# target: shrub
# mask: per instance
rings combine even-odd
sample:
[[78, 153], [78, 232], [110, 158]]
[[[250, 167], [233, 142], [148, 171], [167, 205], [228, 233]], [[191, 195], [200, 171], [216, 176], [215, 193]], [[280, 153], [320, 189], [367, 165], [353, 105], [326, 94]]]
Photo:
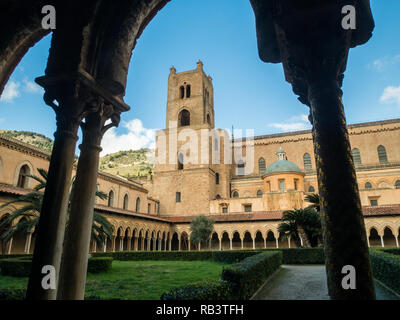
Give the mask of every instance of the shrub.
[[370, 254], [372, 269], [374, 277], [381, 281], [386, 285], [395, 291], [400, 295], [400, 258], [398, 254], [393, 254], [386, 252], [382, 250], [370, 250]]
[[244, 260], [234, 265], [223, 268], [222, 275], [222, 280], [227, 280], [230, 284], [232, 289], [231, 294], [232, 292], [231, 299], [241, 299], [246, 300], [250, 298], [265, 281], [270, 276], [279, 268], [282, 262], [282, 253], [279, 251], [271, 251], [269, 252], [265, 252], [245, 258]]
[[28, 277], [30, 274], [31, 267], [32, 263], [32, 261], [25, 258], [10, 258], [8, 259], [4, 259], [0, 260], [0, 266], [1, 274], [8, 276], [21, 277]]
[[382, 251], [388, 253], [396, 255], [400, 255], [400, 248], [388, 248], [390, 249], [384, 248], [386, 249], [382, 249]]
[[88, 267], [87, 271], [91, 273], [101, 273], [110, 271], [112, 268], [112, 264], [113, 258], [109, 257], [98, 257], [94, 258], [89, 258], [88, 263]]
[[282, 260], [284, 264], [325, 264], [325, 260], [324, 249], [322, 248], [286, 248], [278, 250], [282, 252]]
[[179, 288], [174, 289], [166, 293], [163, 293], [160, 299], [163, 300], [228, 300], [231, 295], [231, 286], [227, 281], [219, 280], [214, 281], [208, 281], [198, 282], [193, 284], [189, 284]]
[[[212, 260], [212, 251], [125, 251], [123, 252], [113, 252], [112, 256], [115, 260], [126, 261], [132, 261], [155, 260], [183, 260], [187, 261], [202, 260]], [[91, 256], [96, 257], [100, 257], [108, 253], [95, 253]]]
[[226, 263], [230, 264], [232, 263], [236, 263], [246, 258], [260, 253], [264, 251], [254, 250], [241, 250], [239, 251], [217, 251], [213, 252], [213, 256], [212, 256], [214, 261]]
[[7, 300], [24, 300], [26, 295], [26, 290], [24, 289], [0, 289], [0, 301]]

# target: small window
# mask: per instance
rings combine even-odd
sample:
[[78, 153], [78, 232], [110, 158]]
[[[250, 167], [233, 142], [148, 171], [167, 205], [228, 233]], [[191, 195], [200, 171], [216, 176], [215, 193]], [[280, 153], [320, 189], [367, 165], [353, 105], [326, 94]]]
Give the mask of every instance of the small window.
[[370, 182], [366, 182], [365, 185], [365, 189], [372, 189], [372, 184]]
[[312, 170], [312, 166], [311, 157], [308, 153], [305, 153], [303, 157], [304, 167], [305, 170]]
[[139, 196], [136, 200], [136, 208], [135, 206], [136, 212], [140, 212], [140, 200]]
[[221, 197], [218, 193], [216, 196], [216, 199], [221, 199]]
[[257, 193], [257, 197], [262, 197], [263, 193], [263, 191], [262, 190], [258, 190]]
[[128, 210], [129, 200], [128, 194], [125, 194], [123, 202], [123, 208], [124, 210]]
[[181, 202], [181, 192], [176, 192], [176, 201], [177, 203]]
[[185, 92], [184, 86], [181, 86], [180, 89], [180, 98], [183, 99], [184, 97], [184, 90]]
[[148, 203], [148, 214], [152, 213], [151, 212], [151, 205], [152, 204]]
[[17, 187], [23, 188], [27, 188], [28, 186], [28, 179], [30, 179], [26, 176], [30, 174], [30, 167], [29, 169], [28, 165], [23, 165], [20, 169], [18, 178]]
[[400, 180], [397, 180], [395, 183], [395, 187], [396, 189], [400, 189]]
[[178, 170], [183, 170], [184, 168], [184, 157], [182, 153], [179, 153], [178, 158]]
[[245, 173], [245, 165], [243, 160], [241, 160], [238, 162], [237, 169], [237, 175], [244, 175]]
[[215, 180], [216, 178], [216, 184], [219, 185], [220, 179], [219, 180], [220, 176], [219, 178], [219, 173], [216, 173]]
[[298, 179], [294, 179], [294, 190], [298, 190]]
[[108, 195], [108, 205], [109, 207], [113, 207], [114, 205], [114, 191], [112, 190], [111, 189]]
[[238, 191], [234, 191], [232, 194], [233, 199], [234, 198], [238, 198], [239, 196], [239, 195]]
[[222, 207], [222, 213], [228, 213], [228, 208], [226, 207]]
[[244, 211], [247, 212], [252, 212], [252, 205], [245, 205], [244, 207]]
[[370, 205], [373, 206], [378, 206], [378, 200], [376, 199], [371, 199], [370, 201]]
[[352, 155], [354, 164], [356, 165], [360, 165], [362, 164], [361, 159], [361, 157], [359, 149], [355, 148], [352, 151]]
[[384, 146], [381, 145], [377, 148], [379, 160], [380, 163], [386, 163], [388, 162], [386, 150]]
[[259, 170], [259, 174], [264, 174], [266, 169], [266, 163], [264, 158], [260, 158], [258, 161]]
[[285, 184], [284, 180], [279, 180], [280, 191], [283, 192], [285, 191]]
[[312, 186], [311, 185], [308, 189], [308, 192], [313, 193], [315, 192], [315, 188]]
[[190, 98], [191, 94], [191, 87], [192, 86], [188, 85], [186, 87], [186, 98]]

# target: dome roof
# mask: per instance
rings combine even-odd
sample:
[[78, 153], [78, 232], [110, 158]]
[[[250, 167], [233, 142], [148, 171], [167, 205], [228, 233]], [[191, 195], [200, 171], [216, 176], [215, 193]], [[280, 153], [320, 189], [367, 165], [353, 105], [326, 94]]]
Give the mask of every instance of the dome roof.
[[297, 172], [302, 173], [302, 172], [298, 166], [292, 162], [287, 160], [279, 160], [270, 164], [267, 168], [265, 172], [265, 174], [269, 174], [283, 172]]

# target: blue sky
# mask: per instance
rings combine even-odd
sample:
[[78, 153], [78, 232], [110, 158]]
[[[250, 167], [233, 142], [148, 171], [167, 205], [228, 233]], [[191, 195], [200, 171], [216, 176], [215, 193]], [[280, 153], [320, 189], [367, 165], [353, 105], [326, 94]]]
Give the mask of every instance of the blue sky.
[[[216, 127], [223, 128], [254, 129], [256, 135], [306, 129], [310, 127], [305, 118], [309, 109], [298, 101], [289, 84], [285, 82], [281, 64], [264, 64], [258, 57], [254, 16], [248, 0], [172, 0], [150, 23], [144, 31], [134, 50], [129, 71], [125, 100], [132, 110], [124, 114], [119, 128], [111, 130], [106, 134], [103, 145], [103, 154], [120, 150], [152, 146], [155, 129], [164, 128], [169, 68], [174, 65], [178, 72], [194, 69], [199, 59], [203, 61], [205, 72], [213, 77], [215, 100]], [[365, 45], [351, 50], [343, 87], [344, 93], [343, 99], [348, 123], [355, 123], [396, 118], [400, 118], [400, 43], [399, 39], [400, 23], [398, 16], [400, 0], [371, 0], [376, 26], [372, 39]], [[55, 130], [55, 117], [53, 111], [42, 100], [43, 91], [33, 83], [33, 79], [44, 74], [51, 36], [47, 36], [28, 52], [12, 75], [0, 100], [0, 129], [36, 131], [52, 138]]]

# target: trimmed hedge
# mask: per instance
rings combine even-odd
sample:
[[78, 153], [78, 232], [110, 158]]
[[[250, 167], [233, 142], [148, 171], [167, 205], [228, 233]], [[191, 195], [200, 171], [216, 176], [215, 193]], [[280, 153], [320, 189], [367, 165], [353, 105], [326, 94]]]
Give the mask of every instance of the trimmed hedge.
[[87, 271], [91, 273], [101, 273], [110, 271], [112, 268], [112, 264], [113, 258], [109, 257], [96, 257], [92, 258], [88, 258], [88, 267]]
[[386, 249], [382, 249], [382, 251], [388, 253], [396, 255], [400, 255], [400, 248], [388, 248], [390, 249], [384, 248]]
[[389, 251], [390, 249], [386, 250], [370, 250], [370, 254], [373, 276], [379, 280], [399, 294], [400, 294], [400, 256], [397, 254], [392, 254], [384, 251]]
[[229, 282], [221, 280], [217, 280], [213, 281], [205, 281], [199, 282], [192, 284], [186, 285], [182, 287], [173, 289], [167, 293], [163, 293], [160, 299], [163, 300], [228, 300], [231, 295], [231, 287]]
[[239, 262], [248, 257], [264, 252], [265, 251], [257, 250], [237, 250], [233, 251], [214, 251], [212, 256], [214, 261], [219, 262], [227, 263], [230, 264]]
[[284, 264], [325, 264], [325, 260], [324, 249], [322, 248], [284, 248], [282, 249], [276, 249], [282, 252], [282, 259]]
[[9, 254], [5, 255], [0, 255], [0, 260], [14, 258], [21, 258], [32, 259], [33, 255], [31, 254]]
[[0, 301], [9, 300], [7, 301], [14, 300], [25, 300], [26, 294], [26, 290], [24, 289], [0, 289]]
[[4, 259], [0, 260], [0, 271], [2, 275], [17, 277], [29, 277], [32, 263], [33, 262], [25, 257], [23, 258], [14, 258]]
[[248, 300], [265, 281], [270, 276], [278, 269], [282, 263], [282, 252], [278, 251], [272, 251], [268, 252], [265, 252], [245, 258], [244, 260], [231, 266], [225, 267], [223, 269], [221, 279], [229, 282], [231, 286], [231, 299]]
[[92, 256], [95, 257], [103, 257], [112, 256], [114, 260], [127, 261], [132, 261], [155, 260], [184, 260], [188, 261], [201, 260], [211, 260], [213, 255], [213, 251], [121, 251], [123, 252], [101, 253], [93, 253]]

